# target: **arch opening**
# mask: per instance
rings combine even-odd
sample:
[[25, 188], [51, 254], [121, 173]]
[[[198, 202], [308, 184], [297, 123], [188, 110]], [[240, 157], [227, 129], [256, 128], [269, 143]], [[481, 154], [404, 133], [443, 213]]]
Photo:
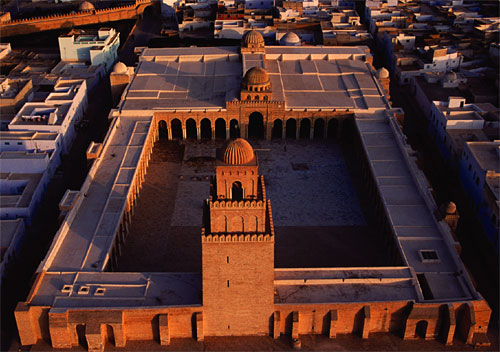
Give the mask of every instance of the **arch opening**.
[[186, 122], [186, 137], [189, 139], [197, 139], [197, 130], [196, 123], [194, 119], [188, 119]]
[[173, 119], [171, 122], [171, 124], [172, 138], [181, 139], [183, 138], [182, 133], [182, 125], [180, 120], [178, 119]]
[[350, 143], [354, 141], [354, 135], [356, 130], [355, 123], [353, 118], [346, 118], [342, 123], [342, 127], [341, 131], [342, 135], [342, 141], [346, 143]]
[[218, 139], [226, 139], [226, 123], [224, 119], [220, 118], [218, 118], [215, 122], [215, 138]]
[[424, 320], [420, 320], [416, 325], [415, 332], [415, 337], [419, 337], [420, 338], [425, 339], [428, 326], [428, 322]]
[[282, 138], [282, 134], [283, 124], [281, 120], [279, 119], [278, 119], [274, 121], [272, 131], [272, 139], [280, 139]]
[[263, 116], [261, 113], [257, 112], [253, 112], [249, 117], [248, 134], [248, 138], [259, 139], [263, 139], [264, 137], [264, 121]]
[[338, 120], [334, 118], [328, 121], [328, 126], [327, 135], [328, 139], [332, 139], [333, 140], [337, 138], [338, 122]]
[[160, 120], [158, 126], [159, 138], [163, 139], [167, 139], [168, 137], [168, 130], [167, 126], [166, 121], [162, 120]]
[[238, 122], [236, 119], [232, 119], [230, 122], [230, 137], [231, 139], [235, 139], [240, 137], [240, 130]]
[[296, 139], [296, 120], [292, 118], [286, 121], [286, 138], [292, 139]]
[[301, 139], [309, 139], [310, 137], [310, 130], [311, 124], [309, 119], [302, 119], [300, 124], [300, 128], [299, 135]]
[[314, 124], [314, 139], [323, 139], [324, 137], [324, 130], [325, 132], [324, 125], [324, 120], [322, 119], [317, 119]]
[[212, 136], [212, 133], [211, 122], [209, 119], [205, 118], [201, 120], [201, 139], [210, 140]]
[[239, 201], [243, 200], [243, 190], [241, 182], [237, 181], [234, 181], [232, 185], [231, 196], [232, 200]]

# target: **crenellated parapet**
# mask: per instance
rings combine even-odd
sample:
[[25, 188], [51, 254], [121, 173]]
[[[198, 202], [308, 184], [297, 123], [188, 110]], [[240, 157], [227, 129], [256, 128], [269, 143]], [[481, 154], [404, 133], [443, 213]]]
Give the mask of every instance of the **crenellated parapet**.
[[217, 208], [226, 208], [249, 209], [261, 209], [265, 208], [265, 198], [263, 201], [261, 200], [256, 201], [254, 200], [239, 201], [225, 200], [208, 201], [208, 206], [209, 204], [210, 209]]
[[13, 19], [0, 24], [0, 32], [1, 36], [6, 37], [14, 35], [20, 35], [47, 30], [66, 28], [83, 25], [108, 22], [134, 18], [141, 14], [148, 5], [159, 3], [157, 0], [136, 0], [136, 2], [129, 5], [116, 6], [110, 8], [86, 10], [79, 10], [71, 13], [55, 14], [44, 16], [39, 16], [21, 19]]
[[247, 234], [249, 233], [243, 234], [211, 234], [205, 235], [204, 229], [202, 229], [202, 235], [201, 237], [202, 243], [217, 242], [274, 242], [274, 234]]

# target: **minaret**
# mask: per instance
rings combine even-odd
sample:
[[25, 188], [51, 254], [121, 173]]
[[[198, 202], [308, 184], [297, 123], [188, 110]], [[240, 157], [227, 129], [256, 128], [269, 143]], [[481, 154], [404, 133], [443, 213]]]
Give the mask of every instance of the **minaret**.
[[245, 139], [237, 139], [230, 142], [217, 153], [216, 177], [211, 186], [212, 190], [210, 198], [205, 202], [204, 227], [202, 231], [202, 257], [204, 332], [205, 336], [255, 335], [269, 335], [269, 323], [274, 307], [274, 231], [271, 213], [270, 201], [266, 197], [263, 177], [258, 175], [258, 165], [257, 158], [250, 144]]

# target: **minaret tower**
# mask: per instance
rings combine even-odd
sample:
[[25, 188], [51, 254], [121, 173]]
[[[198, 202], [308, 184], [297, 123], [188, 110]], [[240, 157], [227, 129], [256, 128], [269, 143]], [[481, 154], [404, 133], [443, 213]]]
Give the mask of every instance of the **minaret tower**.
[[269, 335], [269, 320], [272, 316], [274, 305], [274, 231], [271, 212], [270, 201], [266, 199], [265, 187], [263, 177], [258, 175], [258, 165], [257, 158], [250, 144], [245, 139], [237, 139], [229, 142], [223, 149], [217, 150], [216, 177], [211, 186], [211, 195], [207, 201], [204, 216], [204, 227], [202, 231], [202, 258], [204, 329], [204, 334], [210, 336], [251, 335]]

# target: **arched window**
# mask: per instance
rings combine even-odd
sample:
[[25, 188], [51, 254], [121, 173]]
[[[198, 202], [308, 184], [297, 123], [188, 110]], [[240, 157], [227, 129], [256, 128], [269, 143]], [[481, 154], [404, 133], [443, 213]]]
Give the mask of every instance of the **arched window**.
[[254, 99], [255, 100], [259, 101], [257, 100], [259, 100], [259, 96], [257, 94]]

